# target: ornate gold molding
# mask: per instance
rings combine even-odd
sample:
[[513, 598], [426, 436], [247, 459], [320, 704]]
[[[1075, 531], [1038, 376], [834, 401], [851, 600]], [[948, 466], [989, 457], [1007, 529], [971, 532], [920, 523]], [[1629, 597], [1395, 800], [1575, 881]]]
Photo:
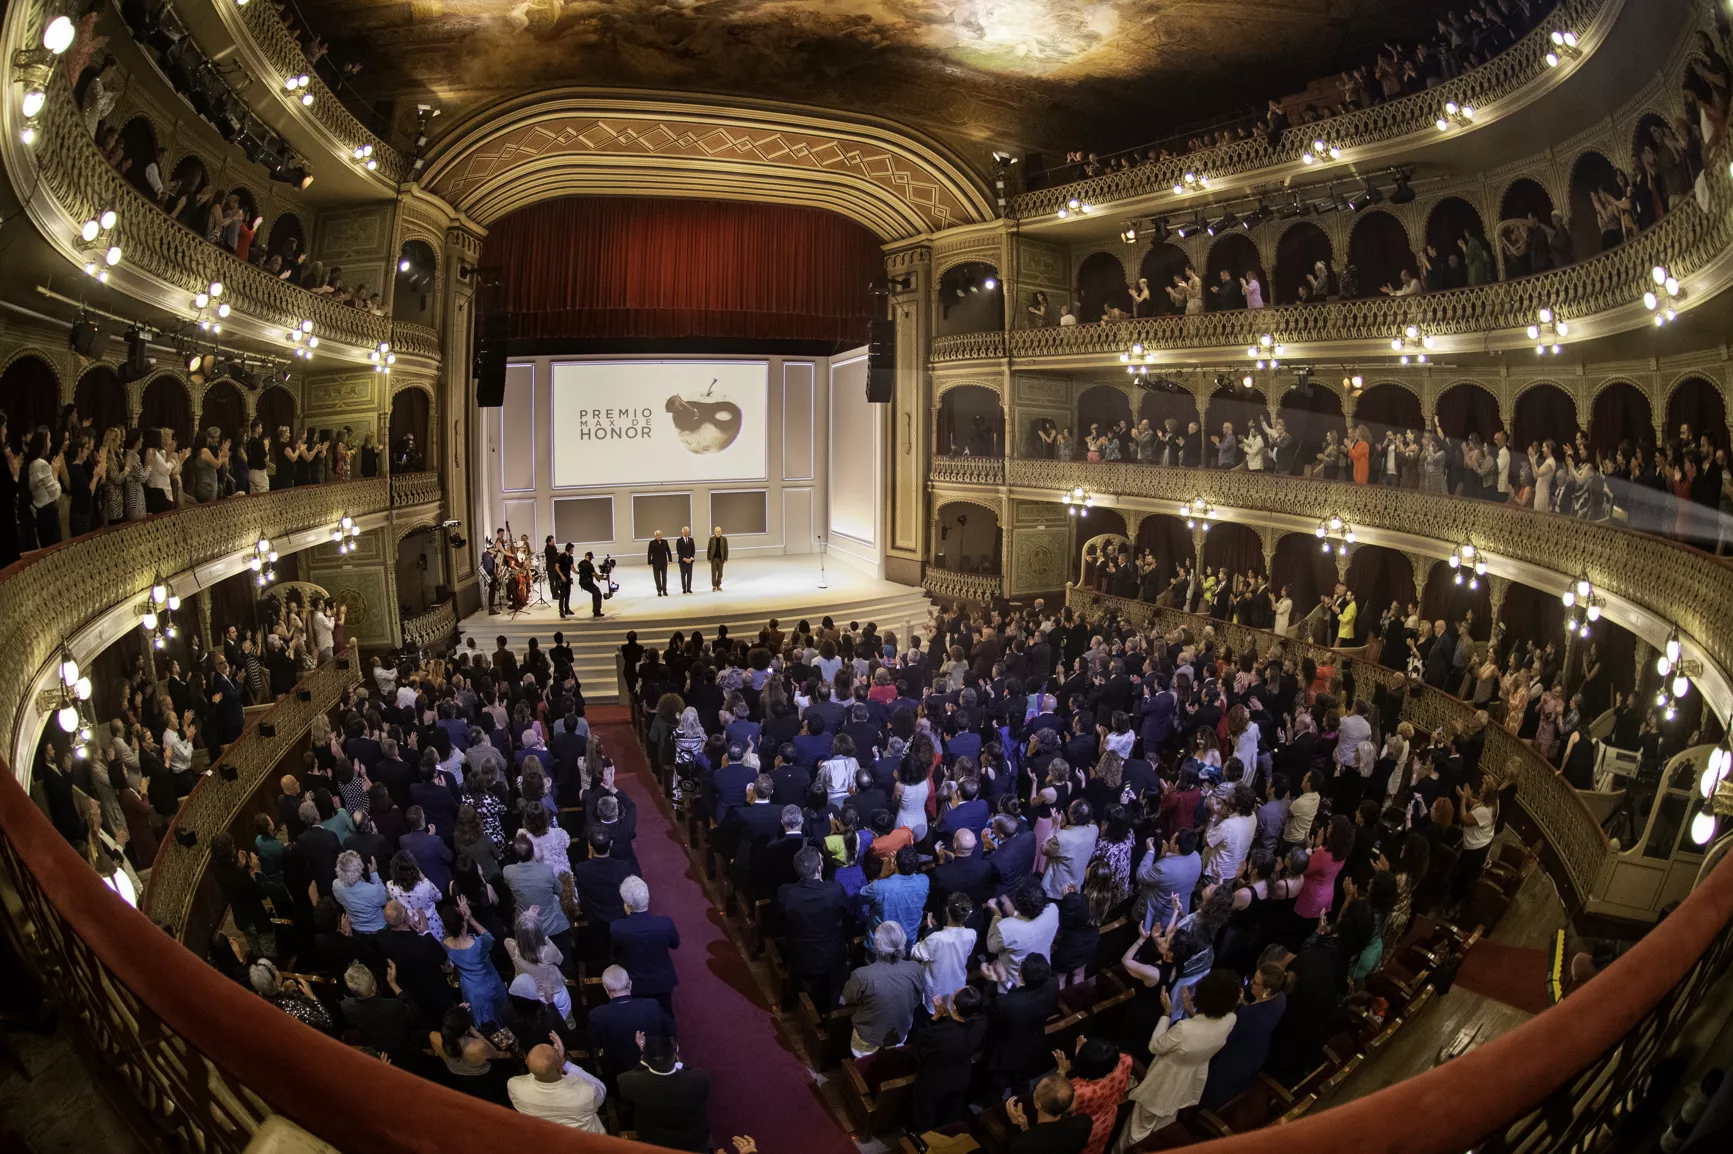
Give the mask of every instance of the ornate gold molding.
[[925, 569], [922, 578], [922, 587], [932, 595], [958, 601], [970, 601], [980, 603], [989, 603], [1003, 596], [1003, 578], [996, 575], [958, 573], [928, 565]]
[[440, 142], [426, 169], [425, 186], [482, 225], [531, 203], [563, 195], [636, 193], [738, 199], [823, 206], [854, 218], [889, 241], [990, 219], [993, 214], [982, 182], [938, 146], [889, 123], [764, 102], [650, 99], [620, 91], [567, 89], [515, 98], [479, 111]]

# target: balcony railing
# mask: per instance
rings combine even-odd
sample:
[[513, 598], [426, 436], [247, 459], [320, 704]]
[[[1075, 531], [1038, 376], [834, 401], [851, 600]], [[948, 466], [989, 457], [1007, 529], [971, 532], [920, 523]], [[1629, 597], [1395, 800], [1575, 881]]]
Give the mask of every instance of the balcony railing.
[[1482, 66], [1422, 92], [1310, 124], [1290, 127], [1273, 148], [1262, 135], [1156, 162], [1023, 194], [1012, 200], [1011, 215], [1023, 219], [1057, 212], [1072, 197], [1099, 205], [1167, 192], [1189, 171], [1213, 180], [1286, 164], [1298, 165], [1314, 139], [1321, 138], [1346, 152], [1421, 134], [1438, 135], [1435, 123], [1447, 101], [1482, 109], [1555, 71], [1545, 61], [1553, 29], [1575, 30], [1585, 51], [1591, 51], [1619, 13], [1623, 0], [1566, 0], [1520, 40]]
[[[1566, 908], [1574, 915], [1594, 892], [1604, 870], [1611, 865], [1611, 849], [1600, 824], [1576, 792], [1530, 744], [1497, 725], [1488, 725], [1481, 765], [1488, 767], [1518, 766], [1518, 802], [1547, 842], [1555, 879], [1566, 894]], [[1334, 664], [1335, 654], [1327, 648], [1291, 638], [1137, 600], [1129, 600], [1074, 587], [1067, 590], [1067, 603], [1075, 610], [1100, 616], [1110, 610], [1124, 620], [1165, 631], [1183, 626], [1199, 633], [1206, 625], [1239, 653], [1249, 649], [1261, 653], [1278, 643], [1295, 659], [1311, 657], [1320, 664]], [[1473, 705], [1429, 687], [1405, 707], [1403, 716], [1419, 730], [1431, 731], [1447, 723], [1466, 733], [1476, 711]], [[1396, 672], [1371, 662], [1356, 661], [1357, 693], [1369, 700], [1372, 686], [1389, 684]]]
[[1007, 340], [1005, 331], [1000, 330], [946, 335], [934, 338], [931, 343], [931, 358], [934, 362], [1003, 359], [1006, 355]]
[[1733, 622], [1723, 610], [1733, 602], [1733, 569], [1707, 553], [1607, 523], [1593, 522], [1507, 505], [1401, 489], [1251, 472], [1183, 469], [1142, 465], [1013, 459], [1007, 466], [1007, 481], [1012, 490], [1037, 490], [1053, 500], [1079, 483], [1094, 492], [1149, 499], [1161, 510], [1176, 510], [1181, 502], [1202, 498], [1225, 512], [1248, 510], [1287, 516], [1310, 527], [1323, 515], [1336, 514], [1356, 528], [1418, 537], [1452, 545], [1469, 540], [1485, 554], [1565, 578], [1586, 575], [1600, 593], [1644, 609], [1655, 621], [1672, 622], [1723, 671], [1733, 668]]
[[[360, 517], [387, 510], [388, 486], [384, 478], [306, 486], [200, 505], [103, 530], [30, 555], [1, 574], [5, 595], [0, 598], [0, 635], [8, 639], [9, 660], [0, 664], [0, 701], [15, 703], [25, 700], [32, 682], [62, 644], [111, 608], [145, 598], [155, 574], [173, 575], [250, 551], [261, 536], [274, 540], [336, 522], [343, 514]], [[0, 751], [16, 748], [17, 711], [10, 707], [0, 713]]]
[[1005, 482], [1005, 459], [1001, 457], [962, 456], [958, 457], [936, 457], [932, 460], [930, 479], [937, 482], [1001, 485]]
[[439, 360], [441, 353], [441, 341], [438, 333], [430, 327], [407, 323], [393, 323], [391, 341], [393, 350], [401, 355], [414, 355]]
[[104, 161], [85, 126], [63, 73], [58, 69], [51, 81], [35, 144], [30, 147], [44, 185], [72, 221], [84, 221], [112, 208], [118, 214], [112, 242], [122, 247], [123, 263], [185, 290], [188, 299], [214, 281], [221, 281], [231, 308], [244, 316], [287, 328], [310, 319], [320, 340], [371, 349], [391, 337], [388, 319], [336, 303], [329, 296], [311, 293], [268, 274], [176, 223]]
[[390, 480], [390, 498], [392, 508], [398, 509], [439, 502], [442, 498], [439, 474], [430, 471], [391, 475]]
[[457, 628], [457, 620], [453, 603], [446, 601], [417, 616], [403, 619], [401, 627], [404, 646], [417, 648], [435, 646], [451, 638]]
[[299, 42], [283, 23], [281, 11], [273, 4], [247, 5], [237, 8], [223, 0], [209, 0], [223, 8], [232, 9], [245, 31], [277, 72], [269, 79], [273, 84], [284, 77], [305, 73], [310, 76], [310, 90], [315, 97], [311, 112], [315, 119], [337, 139], [346, 154], [340, 162], [351, 163], [354, 148], [371, 146], [377, 174], [393, 186], [408, 178], [408, 165], [403, 155], [365, 127], [326, 85], [316, 69], [309, 65]]
[[970, 601], [986, 603], [999, 599], [1003, 590], [1003, 578], [998, 575], [960, 573], [928, 565], [923, 574], [922, 585], [925, 590], [935, 596], [961, 601]]
[[[222, 901], [201, 907], [197, 897], [210, 863], [209, 843], [213, 835], [224, 830], [236, 834], [238, 844], [247, 844], [251, 834], [248, 808], [266, 786], [267, 778], [308, 733], [315, 715], [329, 712], [339, 701], [345, 691], [361, 681], [357, 646], [351, 641], [350, 655], [328, 662], [299, 680], [295, 690], [250, 722], [209, 773], [198, 780], [162, 838], [139, 908], [182, 940], [201, 949], [220, 920]], [[176, 835], [183, 831], [198, 835], [192, 846], [182, 845]], [[227, 778], [224, 767], [236, 772], [233, 781]], [[270, 726], [271, 736], [264, 736], [260, 726]]]

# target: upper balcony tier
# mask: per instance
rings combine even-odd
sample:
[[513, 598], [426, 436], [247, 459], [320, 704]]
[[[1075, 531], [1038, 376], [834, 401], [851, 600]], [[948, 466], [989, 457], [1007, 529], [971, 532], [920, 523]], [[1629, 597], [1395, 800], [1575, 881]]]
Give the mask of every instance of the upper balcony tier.
[[[1186, 206], [1196, 191], [1187, 174], [1207, 180], [1212, 191], [1242, 189], [1307, 174], [1334, 173], [1345, 181], [1362, 172], [1437, 154], [1452, 158], [1497, 156], [1508, 145], [1528, 151], [1537, 137], [1527, 118], [1513, 125], [1512, 116], [1568, 85], [1571, 98], [1547, 110], [1546, 139], [1561, 139], [1612, 109], [1597, 105], [1645, 54], [1635, 50], [1669, 43], [1687, 5], [1669, 0], [1634, 6], [1623, 0], [1563, 0], [1537, 26], [1489, 62], [1421, 92], [1288, 129], [1273, 144], [1264, 134], [1018, 195], [1011, 200], [1008, 215], [1038, 227], [1044, 219], [1056, 227], [1074, 227], [1091, 217], [1117, 219], [1128, 212], [1158, 213]], [[1447, 103], [1473, 109], [1472, 120], [1448, 120], [1446, 132], [1437, 127]], [[1317, 138], [1339, 151], [1309, 164], [1302, 159]], [[1554, 45], [1553, 32], [1571, 31], [1578, 41], [1574, 50]], [[1631, 77], [1638, 82], [1655, 68], [1652, 60]], [[1614, 39], [1623, 47], [1617, 54], [1598, 51]]]

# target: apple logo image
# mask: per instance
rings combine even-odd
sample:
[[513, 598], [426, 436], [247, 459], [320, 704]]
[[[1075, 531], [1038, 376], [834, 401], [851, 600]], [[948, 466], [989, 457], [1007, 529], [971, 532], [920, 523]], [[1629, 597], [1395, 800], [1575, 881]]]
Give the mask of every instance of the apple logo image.
[[664, 407], [671, 415], [679, 441], [686, 450], [695, 454], [713, 454], [727, 449], [738, 437], [742, 422], [742, 413], [737, 405], [725, 399], [710, 399], [718, 381], [713, 379], [702, 395], [690, 399], [677, 395], [669, 397]]

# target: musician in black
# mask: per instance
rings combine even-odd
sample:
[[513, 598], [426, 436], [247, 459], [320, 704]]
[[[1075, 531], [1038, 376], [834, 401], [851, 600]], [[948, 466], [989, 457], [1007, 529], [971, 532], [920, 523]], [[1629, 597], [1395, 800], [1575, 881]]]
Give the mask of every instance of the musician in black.
[[729, 555], [728, 542], [720, 526], [714, 526], [713, 535], [707, 546], [707, 558], [710, 562], [713, 591], [720, 591], [722, 587], [723, 570]]
[[696, 544], [691, 534], [690, 526], [684, 526], [680, 538], [674, 543], [679, 563], [683, 593], [689, 594], [693, 591], [691, 587], [696, 553]]
[[571, 615], [570, 598], [573, 585], [574, 569], [574, 545], [568, 541], [563, 552], [559, 553], [554, 564], [550, 566], [550, 581], [553, 574], [557, 572], [559, 585], [558, 594], [558, 607], [561, 618]]
[[667, 570], [671, 554], [670, 545], [664, 540], [661, 530], [656, 530], [648, 547], [648, 561], [652, 569], [658, 596], [667, 596]]
[[603, 598], [602, 593], [596, 583], [596, 568], [593, 562], [593, 552], [586, 551], [583, 559], [577, 563], [578, 586], [589, 593], [592, 599], [592, 617], [599, 618], [603, 616], [601, 609]]
[[544, 554], [545, 576], [549, 592], [557, 605], [560, 598], [558, 567], [559, 551], [552, 534], [545, 536], [544, 545]]

